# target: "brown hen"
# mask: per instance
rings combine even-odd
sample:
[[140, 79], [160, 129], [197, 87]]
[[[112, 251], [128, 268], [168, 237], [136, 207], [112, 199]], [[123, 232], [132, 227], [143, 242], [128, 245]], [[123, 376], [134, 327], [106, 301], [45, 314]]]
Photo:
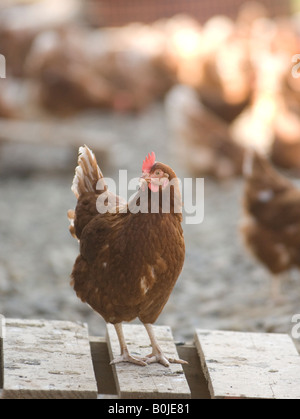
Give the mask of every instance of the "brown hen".
[[[169, 362], [185, 363], [185, 361], [166, 358], [156, 340], [152, 326], [161, 312], [169, 297], [183, 266], [185, 255], [185, 246], [182, 228], [181, 197], [177, 178], [173, 170], [165, 164], [155, 162], [154, 152], [144, 160], [140, 187], [137, 193], [129, 203], [125, 203], [109, 192], [97, 163], [94, 155], [87, 146], [79, 148], [79, 157], [72, 188], [78, 200], [75, 212], [69, 210], [68, 215], [71, 221], [70, 232], [80, 240], [80, 252], [72, 271], [72, 283], [79, 299], [86, 302], [108, 322], [114, 324], [120, 343], [121, 355], [111, 363], [129, 362], [141, 365], [156, 362], [168, 366]], [[133, 357], [128, 351], [122, 329], [122, 322], [132, 320], [139, 317], [148, 332], [152, 347], [152, 353], [146, 358]], [[169, 198], [169, 211], [164, 211], [165, 198]]]
[[246, 244], [259, 261], [268, 268], [273, 275], [273, 282], [272, 291], [273, 297], [277, 299], [279, 296], [280, 288], [279, 275], [290, 270], [295, 267], [300, 269], [300, 192], [289, 180], [285, 178], [274, 169], [266, 158], [263, 157], [256, 152], [250, 151], [247, 155], [244, 169], [246, 181], [244, 197], [244, 204], [245, 218], [242, 224], [242, 233]]

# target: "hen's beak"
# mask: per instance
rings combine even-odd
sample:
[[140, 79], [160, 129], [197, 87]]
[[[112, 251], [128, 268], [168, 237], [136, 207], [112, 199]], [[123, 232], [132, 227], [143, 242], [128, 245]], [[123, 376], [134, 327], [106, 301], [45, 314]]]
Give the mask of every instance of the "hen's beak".
[[142, 175], [140, 177], [140, 186], [142, 191], [145, 191], [147, 189], [151, 182], [151, 178], [149, 174], [147, 173], [142, 173]]
[[148, 173], [144, 173], [140, 176], [140, 180], [141, 179], [147, 182], [148, 183], [152, 182], [151, 181], [151, 177]]

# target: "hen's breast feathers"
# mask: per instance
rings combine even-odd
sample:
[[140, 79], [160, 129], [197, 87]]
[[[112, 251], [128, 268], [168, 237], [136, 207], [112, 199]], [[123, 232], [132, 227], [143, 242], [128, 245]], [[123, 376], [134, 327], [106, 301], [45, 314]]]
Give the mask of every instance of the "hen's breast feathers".
[[[80, 249], [81, 255], [85, 262], [85, 282], [76, 281], [76, 277], [80, 277], [80, 270], [83, 264], [75, 266], [72, 274], [77, 294], [86, 301], [108, 321], [112, 322], [124, 316], [128, 318], [120, 320], [130, 320], [138, 316], [147, 315], [147, 320], [155, 321], [166, 302], [181, 271], [185, 254], [184, 241], [181, 226], [177, 218], [169, 214], [122, 214], [108, 214], [96, 216], [82, 232]], [[87, 282], [93, 283], [92, 290], [99, 290], [90, 297], [86, 295]]]

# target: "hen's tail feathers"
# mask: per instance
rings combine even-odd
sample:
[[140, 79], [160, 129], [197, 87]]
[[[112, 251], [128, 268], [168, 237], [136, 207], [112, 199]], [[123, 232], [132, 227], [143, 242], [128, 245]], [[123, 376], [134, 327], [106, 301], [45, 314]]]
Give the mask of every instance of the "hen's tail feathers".
[[91, 192], [100, 193], [101, 189], [106, 191], [107, 187], [103, 182], [102, 186], [98, 184], [98, 180], [103, 179], [103, 175], [97, 163], [94, 153], [86, 145], [79, 148], [78, 165], [75, 170], [75, 174], [72, 185], [71, 189], [75, 195], [77, 199], [84, 193]]

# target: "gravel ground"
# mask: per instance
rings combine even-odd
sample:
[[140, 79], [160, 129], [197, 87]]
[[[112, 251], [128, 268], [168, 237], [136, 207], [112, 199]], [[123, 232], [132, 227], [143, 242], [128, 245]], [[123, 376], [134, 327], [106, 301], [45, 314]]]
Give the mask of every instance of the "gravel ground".
[[[1, 149], [0, 170], [0, 312], [8, 317], [80, 320], [88, 322], [91, 334], [105, 335], [105, 322], [87, 306], [79, 301], [69, 284], [69, 276], [78, 251], [78, 243], [69, 235], [66, 211], [75, 206], [75, 199], [70, 189], [76, 157], [74, 151], [49, 147], [12, 146], [8, 144]], [[238, 232], [243, 184], [241, 179], [220, 183], [205, 178], [205, 217], [203, 223], [196, 225], [184, 225], [186, 244], [186, 259], [184, 269], [168, 302], [157, 323], [170, 325], [177, 340], [192, 340], [195, 328], [291, 333], [292, 325], [291, 320], [293, 315], [300, 312], [300, 279], [298, 273], [283, 283], [284, 302], [276, 306], [270, 298], [270, 275], [245, 252]], [[107, 171], [105, 175], [118, 179], [118, 169], [128, 169], [130, 176], [139, 176], [142, 160], [149, 151], [155, 150], [158, 159], [170, 164], [180, 177], [189, 176], [176, 153], [166, 126], [164, 113], [162, 106], [155, 106], [140, 116], [128, 116], [105, 114], [84, 114], [70, 122], [110, 131], [118, 138], [111, 151], [111, 161], [105, 165]]]

